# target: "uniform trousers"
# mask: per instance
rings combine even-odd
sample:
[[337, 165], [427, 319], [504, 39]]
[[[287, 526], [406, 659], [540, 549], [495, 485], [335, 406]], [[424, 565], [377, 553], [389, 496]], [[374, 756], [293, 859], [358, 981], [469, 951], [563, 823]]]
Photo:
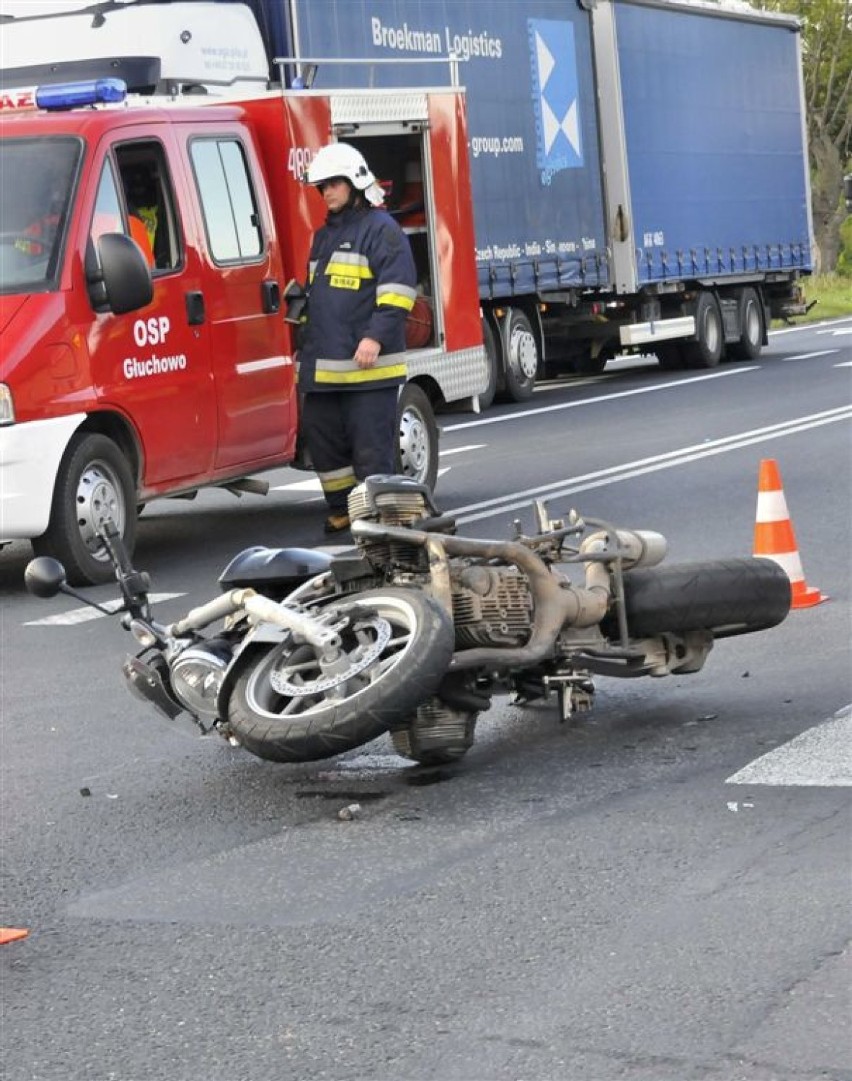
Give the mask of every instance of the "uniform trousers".
[[376, 389], [308, 392], [303, 396], [301, 428], [314, 468], [319, 476], [329, 508], [336, 513], [346, 513], [348, 492], [359, 482], [373, 474], [390, 474], [396, 472], [396, 451], [398, 439], [397, 417], [398, 386]]

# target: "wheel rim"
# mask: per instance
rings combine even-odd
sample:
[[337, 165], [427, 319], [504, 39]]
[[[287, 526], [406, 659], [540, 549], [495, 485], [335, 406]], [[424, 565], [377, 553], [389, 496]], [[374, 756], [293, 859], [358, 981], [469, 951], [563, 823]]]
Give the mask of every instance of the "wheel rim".
[[761, 335], [761, 323], [757, 305], [751, 298], [747, 301], [743, 323], [744, 335], [746, 342], [753, 347], [759, 344]]
[[427, 480], [429, 461], [429, 441], [427, 425], [422, 415], [416, 408], [409, 406], [403, 412], [400, 418], [400, 431], [399, 448], [402, 473], [413, 478], [422, 483]]
[[360, 616], [341, 630], [342, 648], [330, 659], [307, 643], [294, 648], [289, 641], [271, 651], [256, 667], [246, 686], [246, 702], [254, 712], [272, 718], [307, 718], [315, 713], [356, 697], [388, 675], [408, 653], [417, 630], [417, 616], [409, 606], [394, 598], [370, 599], [371, 612]]
[[[314, 654], [312, 661], [306, 657], [294, 664], [292, 657], [285, 663], [277, 666], [269, 673], [270, 685], [281, 696], [304, 698], [323, 695], [330, 691], [335, 692], [354, 679], [363, 677], [381, 657], [392, 636], [393, 630], [390, 623], [386, 620], [376, 617], [369, 620], [360, 620], [353, 625], [353, 631], [361, 640], [360, 645], [344, 656], [337, 665], [325, 672], [319, 660]], [[314, 670], [318, 674], [312, 678]]]
[[705, 314], [703, 325], [703, 332], [704, 342], [706, 349], [710, 354], [714, 355], [720, 350], [721, 344], [721, 331], [720, 322], [716, 312], [712, 307], [708, 307]]
[[104, 562], [108, 557], [101, 545], [97, 530], [108, 518], [114, 522], [120, 534], [124, 533], [126, 518], [126, 507], [120, 479], [114, 470], [104, 460], [95, 460], [88, 465], [79, 478], [75, 500], [75, 515], [81, 540], [92, 557]]
[[538, 364], [537, 348], [534, 335], [528, 327], [520, 325], [512, 329], [509, 342], [510, 362], [525, 379], [531, 379], [535, 377]]

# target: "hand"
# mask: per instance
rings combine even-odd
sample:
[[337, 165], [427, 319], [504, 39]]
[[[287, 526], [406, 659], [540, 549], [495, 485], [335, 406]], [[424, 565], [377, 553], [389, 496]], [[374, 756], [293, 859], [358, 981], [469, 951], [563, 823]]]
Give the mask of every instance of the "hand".
[[375, 367], [380, 351], [381, 347], [379, 341], [366, 337], [361, 339], [355, 352], [354, 358], [359, 368], [363, 369], [367, 369]]

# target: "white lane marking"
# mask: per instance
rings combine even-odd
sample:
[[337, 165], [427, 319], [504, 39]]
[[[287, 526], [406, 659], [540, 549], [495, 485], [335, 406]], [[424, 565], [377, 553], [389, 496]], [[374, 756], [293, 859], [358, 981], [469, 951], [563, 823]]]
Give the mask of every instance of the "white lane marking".
[[287, 484], [272, 486], [271, 490], [276, 491], [305, 492], [313, 493], [316, 492], [321, 492], [321, 486], [318, 478], [313, 477], [311, 478]]
[[[63, 613], [59, 613], [39, 619], [25, 622], [23, 626], [64, 625], [74, 625], [96, 619], [105, 617], [105, 613], [90, 607], [83, 607]], [[149, 599], [152, 604], [185, 596], [185, 593], [163, 593], [151, 594]], [[123, 602], [119, 600], [111, 600], [102, 604], [111, 614], [120, 609]]]
[[769, 338], [773, 337], [801, 331], [816, 331], [820, 333], [824, 332], [819, 328], [825, 328], [829, 331], [839, 325], [850, 321], [851, 317], [839, 317], [832, 320], [827, 320], [815, 323], [803, 324], [771, 330], [769, 332]]
[[823, 356], [832, 355], [838, 353], [839, 349], [830, 349], [826, 350], [818, 351], [781, 358], [782, 362], [786, 362], [809, 359]]
[[748, 785], [843, 787], [852, 786], [852, 704], [839, 711], [830, 719], [806, 731], [782, 746], [756, 759], [727, 779], [727, 784]]
[[487, 444], [473, 444], [440, 451], [440, 458], [469, 451], [474, 451], [485, 448]]
[[852, 361], [844, 361], [838, 363], [833, 366], [835, 367], [852, 367]]
[[838, 328], [825, 328], [827, 329], [817, 331], [819, 335], [828, 334], [832, 336], [841, 336], [852, 335], [852, 327], [842, 327]]
[[749, 365], [679, 380], [624, 391], [608, 393], [603, 395], [549, 406], [539, 406], [533, 409], [519, 411], [496, 417], [488, 417], [464, 423], [442, 427], [444, 433], [460, 430], [465, 430], [479, 426], [514, 421], [530, 416], [539, 416], [545, 413], [566, 410], [601, 403], [608, 403], [614, 400], [676, 388], [689, 386], [695, 383], [714, 379], [725, 378], [759, 370], [760, 365]]
[[820, 413], [698, 444], [571, 478], [567, 478], [521, 492], [516, 491], [497, 498], [446, 511], [461, 523], [472, 522], [499, 514], [529, 507], [531, 500], [537, 497], [558, 498], [681, 465], [754, 444], [786, 436], [838, 421], [852, 419], [852, 406], [843, 406]]

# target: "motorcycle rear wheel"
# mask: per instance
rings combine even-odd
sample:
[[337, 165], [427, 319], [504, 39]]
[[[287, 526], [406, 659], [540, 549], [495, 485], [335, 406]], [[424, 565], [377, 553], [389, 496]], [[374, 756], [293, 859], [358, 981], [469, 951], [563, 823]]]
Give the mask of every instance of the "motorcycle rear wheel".
[[321, 668], [319, 651], [308, 643], [295, 644], [291, 639], [248, 654], [244, 669], [237, 675], [228, 706], [228, 721], [234, 737], [251, 753], [268, 760], [293, 763], [325, 759], [371, 741], [411, 714], [435, 691], [448, 668], [455, 645], [451, 618], [437, 602], [417, 590], [388, 588], [369, 591], [325, 607], [348, 621], [341, 631], [342, 645], [336, 668]]
[[715, 639], [767, 629], [781, 622], [789, 612], [791, 597], [790, 581], [783, 569], [772, 560], [759, 558], [734, 559], [666, 565], [629, 571], [624, 575], [625, 607], [628, 628], [632, 637], [652, 636], [667, 631], [711, 630]]

